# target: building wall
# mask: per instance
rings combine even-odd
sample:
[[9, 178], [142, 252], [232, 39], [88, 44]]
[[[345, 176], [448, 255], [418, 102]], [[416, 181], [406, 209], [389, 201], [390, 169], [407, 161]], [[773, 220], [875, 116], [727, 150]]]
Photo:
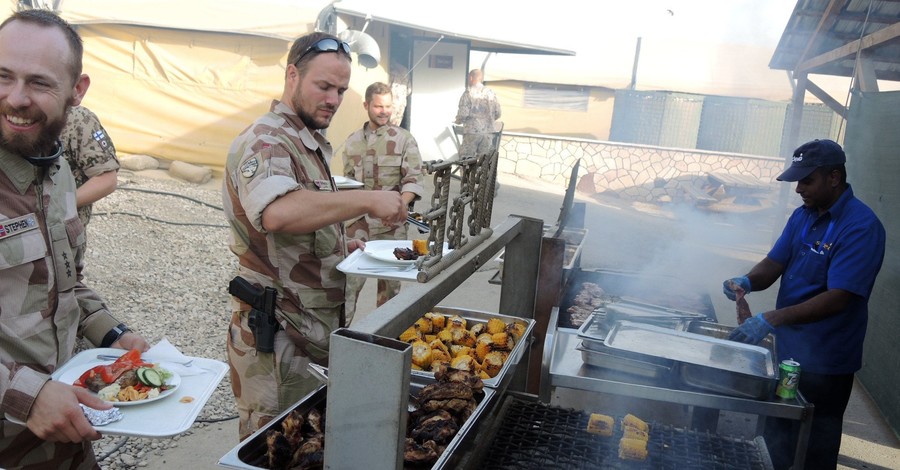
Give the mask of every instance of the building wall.
[[695, 199], [697, 193], [691, 188], [702, 189], [707, 185], [707, 175], [711, 173], [727, 173], [755, 179], [762, 186], [771, 186], [771, 191], [766, 193], [767, 198], [777, 196], [777, 186], [773, 184], [775, 177], [784, 169], [784, 160], [780, 158], [618, 143], [604, 141], [504, 132], [499, 152], [498, 171], [517, 175], [524, 178], [540, 180], [565, 187], [575, 162], [581, 159], [577, 188], [580, 192], [590, 195], [605, 193], [637, 201], [652, 202], [669, 202]]
[[586, 111], [570, 111], [554, 109], [529, 107], [525, 103], [525, 82], [517, 81], [500, 81], [487, 83], [497, 96], [501, 106], [502, 114], [501, 118], [506, 132], [534, 133], [567, 137], [608, 140], [610, 131], [615, 93], [614, 90], [604, 88], [588, 87], [589, 98]]

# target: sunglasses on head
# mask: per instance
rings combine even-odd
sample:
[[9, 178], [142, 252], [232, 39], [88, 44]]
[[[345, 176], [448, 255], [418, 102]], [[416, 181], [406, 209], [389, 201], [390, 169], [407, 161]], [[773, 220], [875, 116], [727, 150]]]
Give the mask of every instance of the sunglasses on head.
[[350, 47], [347, 43], [333, 38], [323, 38], [310, 46], [304, 51], [294, 63], [295, 65], [300, 63], [303, 59], [306, 56], [311, 52], [319, 53], [330, 52], [343, 52], [346, 56], [352, 60], [350, 53], [351, 52]]

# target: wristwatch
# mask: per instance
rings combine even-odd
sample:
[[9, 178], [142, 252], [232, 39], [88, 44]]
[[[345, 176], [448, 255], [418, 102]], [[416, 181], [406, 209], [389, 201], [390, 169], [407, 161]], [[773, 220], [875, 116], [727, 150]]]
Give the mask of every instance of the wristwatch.
[[123, 323], [121, 323], [111, 329], [103, 338], [101, 342], [100, 347], [104, 348], [109, 347], [119, 339], [123, 334], [132, 330]]

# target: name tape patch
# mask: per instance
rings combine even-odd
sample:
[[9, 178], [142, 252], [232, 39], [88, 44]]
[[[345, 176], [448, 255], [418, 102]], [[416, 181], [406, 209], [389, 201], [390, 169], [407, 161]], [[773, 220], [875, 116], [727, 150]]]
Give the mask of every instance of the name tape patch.
[[32, 213], [17, 218], [0, 221], [0, 238], [2, 238], [26, 232], [38, 228], [38, 224], [34, 214]]

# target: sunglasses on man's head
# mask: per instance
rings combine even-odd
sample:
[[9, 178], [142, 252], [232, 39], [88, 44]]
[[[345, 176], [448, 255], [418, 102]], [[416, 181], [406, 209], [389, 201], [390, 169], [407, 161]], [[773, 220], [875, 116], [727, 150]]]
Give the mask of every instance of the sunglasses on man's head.
[[350, 55], [351, 50], [349, 45], [345, 42], [332, 38], [323, 38], [310, 46], [304, 51], [294, 63], [295, 65], [300, 63], [305, 56], [311, 52], [319, 53], [330, 52], [343, 52], [352, 62], [352, 58]]

